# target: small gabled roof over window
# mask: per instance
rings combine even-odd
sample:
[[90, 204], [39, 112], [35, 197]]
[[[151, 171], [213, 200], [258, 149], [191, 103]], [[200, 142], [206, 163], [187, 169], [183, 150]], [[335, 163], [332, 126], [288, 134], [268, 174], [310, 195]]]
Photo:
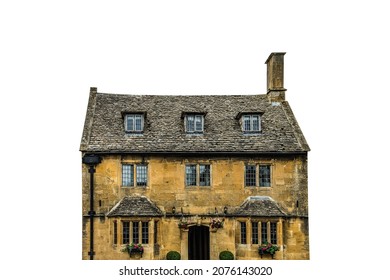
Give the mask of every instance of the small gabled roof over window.
[[108, 217], [119, 216], [162, 216], [161, 210], [150, 200], [144, 196], [125, 196], [111, 209], [107, 215]]

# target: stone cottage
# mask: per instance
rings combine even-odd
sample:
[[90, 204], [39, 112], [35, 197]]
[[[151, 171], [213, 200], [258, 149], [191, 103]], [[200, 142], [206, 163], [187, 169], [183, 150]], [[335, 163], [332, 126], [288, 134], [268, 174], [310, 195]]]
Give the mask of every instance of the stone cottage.
[[[137, 259], [132, 255], [122, 251], [124, 244], [143, 244], [142, 259], [155, 260], [165, 259], [168, 251], [178, 251], [183, 259], [219, 259], [220, 252], [229, 250], [237, 260], [252, 259], [309, 259], [308, 192], [307, 159], [309, 147], [285, 97], [286, 90], [283, 83], [284, 53], [271, 53], [267, 60], [267, 90], [266, 94], [242, 95], [205, 95], [201, 96], [143, 95], [101, 93], [91, 86], [80, 150], [82, 154], [82, 259]], [[279, 249], [271, 255], [266, 249], [271, 243]]]

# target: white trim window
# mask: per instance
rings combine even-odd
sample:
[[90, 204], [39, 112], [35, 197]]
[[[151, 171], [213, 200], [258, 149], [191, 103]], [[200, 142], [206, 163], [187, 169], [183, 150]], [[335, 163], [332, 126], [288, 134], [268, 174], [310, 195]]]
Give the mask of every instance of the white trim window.
[[246, 115], [242, 115], [242, 131], [249, 133], [256, 132], [260, 132], [261, 130], [261, 119], [259, 114], [252, 114], [254, 115], [244, 114]]
[[142, 114], [127, 114], [125, 117], [124, 121], [125, 125], [125, 130], [126, 132], [135, 133], [141, 133], [143, 132], [144, 124], [144, 115]]
[[204, 115], [190, 114], [189, 114], [185, 116], [185, 128], [187, 133], [203, 133], [204, 129]]

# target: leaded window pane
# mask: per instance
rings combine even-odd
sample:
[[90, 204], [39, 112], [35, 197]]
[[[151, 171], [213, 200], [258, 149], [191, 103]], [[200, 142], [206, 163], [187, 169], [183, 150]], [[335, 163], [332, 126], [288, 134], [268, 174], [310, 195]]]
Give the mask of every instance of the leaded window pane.
[[254, 165], [246, 165], [245, 170], [245, 185], [248, 186], [256, 186], [256, 166]]
[[149, 223], [147, 222], [142, 222], [142, 243], [144, 244], [148, 244], [149, 242], [149, 226], [148, 228]]
[[142, 131], [142, 116], [140, 115], [135, 115], [135, 131]]
[[247, 243], [246, 240], [246, 223], [244, 222], [240, 222], [241, 229], [240, 230], [240, 240], [241, 244], [245, 244]]
[[250, 131], [251, 129], [251, 125], [250, 116], [244, 116], [244, 123], [243, 121], [244, 125], [244, 131]]
[[252, 244], [258, 244], [258, 222], [252, 222]]
[[130, 222], [123, 222], [122, 225], [122, 244], [129, 244], [130, 240], [129, 237], [130, 239]]
[[136, 222], [132, 222], [133, 227], [133, 231], [132, 242], [136, 244], [140, 243], [139, 242], [139, 223], [137, 220]]
[[147, 186], [147, 165], [137, 165], [136, 168], [136, 173], [137, 171], [136, 178], [137, 186]]
[[123, 164], [122, 167], [122, 186], [134, 186], [134, 170], [133, 165], [127, 164]]
[[203, 130], [203, 116], [199, 115], [195, 116], [195, 130], [198, 132], [202, 132]]
[[259, 116], [254, 115], [253, 117], [252, 115], [252, 130], [255, 131], [259, 131]]
[[187, 118], [187, 128], [186, 126], [187, 132], [194, 132], [195, 128], [194, 117], [193, 115], [188, 115]]
[[268, 242], [267, 233], [267, 224], [266, 222], [262, 222], [261, 225], [261, 243], [264, 244], [267, 242]]
[[117, 243], [117, 232], [118, 234], [117, 230], [118, 226], [117, 225], [117, 221], [114, 221], [113, 226], [113, 244], [116, 245]]
[[270, 187], [271, 179], [270, 165], [260, 165], [259, 170], [259, 178], [260, 186], [263, 187]]
[[196, 186], [196, 165], [186, 165], [186, 185], [189, 186]]
[[206, 165], [200, 164], [202, 165], [199, 165], [200, 172], [199, 185], [202, 186], [210, 186], [210, 165]]

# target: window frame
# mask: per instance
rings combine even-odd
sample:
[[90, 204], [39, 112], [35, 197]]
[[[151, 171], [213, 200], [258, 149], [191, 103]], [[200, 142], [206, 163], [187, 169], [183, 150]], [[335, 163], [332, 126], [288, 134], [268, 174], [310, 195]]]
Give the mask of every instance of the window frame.
[[[257, 113], [253, 113], [251, 114], [247, 113], [241, 115], [241, 128], [243, 132], [247, 134], [254, 133], [260, 133], [261, 131], [261, 114]], [[249, 128], [247, 128], [247, 124], [246, 119], [249, 118]], [[255, 129], [255, 119], [257, 119], [257, 129]]]
[[[138, 163], [122, 162], [121, 186], [124, 188], [133, 187], [142, 187], [144, 188], [148, 186], [149, 178], [149, 171], [148, 164], [146, 163]], [[130, 166], [130, 176], [129, 183], [125, 184], [123, 183], [125, 182], [124, 178], [124, 167], [126, 166]], [[142, 167], [146, 168], [145, 169], [142, 173], [141, 167]], [[139, 178], [144, 177], [141, 179]]]
[[[253, 163], [249, 162], [251, 163], [245, 163], [244, 170], [244, 187], [253, 188], [253, 187], [266, 188], [264, 189], [271, 188], [273, 185], [272, 181], [273, 181], [272, 175], [273, 177], [273, 164], [271, 163]], [[267, 167], [269, 168], [268, 177], [264, 178], [261, 177], [261, 168], [263, 167]], [[254, 170], [255, 174], [252, 173], [251, 178], [248, 177], [248, 167], [255, 167]], [[247, 180], [252, 179], [251, 182]], [[268, 180], [268, 185], [266, 185], [266, 184]]]
[[[204, 114], [197, 114], [193, 113], [195, 114], [185, 114], [184, 120], [185, 132], [188, 134], [203, 134], [204, 132], [204, 124], [205, 118]], [[193, 122], [191, 125], [190, 122], [190, 118], [194, 119], [191, 122]], [[196, 126], [200, 124], [200, 129]], [[200, 123], [199, 121], [200, 119]]]
[[[185, 171], [184, 176], [185, 186], [188, 187], [211, 187], [212, 183], [212, 165], [209, 163], [189, 163], [185, 164]], [[195, 173], [195, 184], [188, 184], [189, 181], [188, 176], [190, 175], [192, 176], [191, 180], [193, 183], [194, 177], [193, 179], [193, 174], [187, 173], [188, 167], [194, 167]], [[206, 173], [202, 173], [201, 175], [201, 166], [205, 166], [204, 167], [208, 166], [208, 172]], [[204, 175], [205, 174], [209, 176], [204, 176], [202, 179], [202, 174]], [[202, 183], [203, 181], [207, 182], [203, 185]]]
[[[144, 132], [144, 124], [145, 120], [144, 119], [145, 117], [143, 113], [129, 113], [124, 115], [124, 124], [125, 132], [127, 133], [140, 134]], [[128, 127], [129, 123], [128, 124], [128, 119], [132, 119], [133, 121], [133, 127], [131, 128]], [[137, 118], [140, 118], [140, 129], [137, 128]]]
[[[129, 244], [133, 243], [136, 244], [140, 243], [143, 245], [148, 246], [151, 240], [150, 237], [151, 230], [149, 220], [141, 219], [123, 219], [125, 220], [120, 220], [122, 226], [121, 227], [121, 245]], [[125, 234], [129, 237], [125, 240]], [[125, 231], [126, 228], [128, 230], [127, 234]], [[128, 241], [127, 243], [124, 243], [124, 241]]]

